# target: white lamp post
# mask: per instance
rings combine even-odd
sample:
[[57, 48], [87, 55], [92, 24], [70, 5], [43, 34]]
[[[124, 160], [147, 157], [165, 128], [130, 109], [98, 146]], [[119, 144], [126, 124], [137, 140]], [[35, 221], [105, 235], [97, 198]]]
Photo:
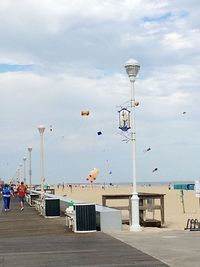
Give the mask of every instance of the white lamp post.
[[29, 157], [29, 181], [30, 193], [31, 195], [32, 187], [32, 168], [31, 164], [32, 164], [31, 160], [31, 156], [32, 148], [31, 146], [28, 147]]
[[135, 119], [135, 105], [136, 107], [135, 96], [134, 83], [138, 72], [140, 68], [140, 66], [138, 62], [132, 59], [131, 59], [125, 64], [125, 68], [129, 77], [131, 84], [131, 131], [132, 151], [132, 166], [133, 186], [133, 192], [131, 200], [132, 202], [132, 219], [130, 229], [132, 231], [141, 231], [141, 227], [139, 223], [139, 199], [136, 186], [136, 140]]
[[26, 157], [23, 158], [24, 164], [24, 182], [26, 185]]
[[20, 181], [20, 168], [17, 168], [16, 173], [18, 184]]
[[21, 183], [21, 169], [23, 165], [21, 162], [19, 165], [19, 180]]
[[40, 169], [41, 185], [41, 199], [44, 199], [44, 179], [45, 181], [44, 174], [44, 140], [43, 136], [45, 129], [46, 128], [42, 125], [39, 125], [38, 128], [40, 135]]

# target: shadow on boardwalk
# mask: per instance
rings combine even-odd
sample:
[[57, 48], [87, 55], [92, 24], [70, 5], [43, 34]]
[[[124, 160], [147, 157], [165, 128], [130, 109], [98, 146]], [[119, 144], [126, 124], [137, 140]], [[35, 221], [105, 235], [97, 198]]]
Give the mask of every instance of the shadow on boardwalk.
[[24, 267], [35, 267], [46, 266], [50, 267], [83, 266], [94, 266], [98, 267], [123, 266], [168, 266], [152, 257], [114, 238], [102, 232], [80, 234], [71, 232], [65, 225], [65, 218], [63, 217], [52, 219], [41, 217], [33, 208], [26, 205], [24, 211], [20, 211], [16, 197], [11, 202], [11, 209], [9, 212], [1, 211], [0, 218], [0, 267], [13, 267], [17, 266]]

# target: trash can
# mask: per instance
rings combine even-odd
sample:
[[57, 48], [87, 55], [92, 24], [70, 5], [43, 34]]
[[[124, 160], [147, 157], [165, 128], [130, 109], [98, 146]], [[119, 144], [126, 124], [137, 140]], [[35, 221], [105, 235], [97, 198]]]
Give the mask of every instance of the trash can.
[[60, 199], [52, 198], [45, 198], [45, 217], [49, 217], [60, 216]]
[[74, 205], [75, 213], [74, 232], [96, 232], [96, 213], [95, 204], [84, 204], [80, 203], [82, 204], [76, 204]]

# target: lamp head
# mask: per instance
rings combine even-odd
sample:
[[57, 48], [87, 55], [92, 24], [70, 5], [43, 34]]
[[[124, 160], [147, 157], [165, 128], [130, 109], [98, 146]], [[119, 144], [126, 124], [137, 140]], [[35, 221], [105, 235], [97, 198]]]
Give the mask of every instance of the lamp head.
[[41, 125], [39, 125], [38, 128], [40, 134], [43, 134], [45, 130], [45, 126]]
[[135, 60], [134, 59], [130, 59], [126, 62], [125, 67], [126, 71], [130, 79], [130, 81], [134, 81], [139, 71], [140, 67], [139, 63]]
[[32, 147], [30, 145], [28, 148], [29, 153], [30, 152], [32, 151]]
[[23, 157], [23, 160], [26, 161], [26, 157]]

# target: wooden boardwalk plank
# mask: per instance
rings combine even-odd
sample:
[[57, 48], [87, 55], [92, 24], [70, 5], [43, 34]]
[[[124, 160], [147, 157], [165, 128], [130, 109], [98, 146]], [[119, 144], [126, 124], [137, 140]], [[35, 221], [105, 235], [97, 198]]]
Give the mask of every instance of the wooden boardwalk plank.
[[17, 266], [24, 267], [35, 267], [46, 266], [50, 267], [83, 266], [105, 267], [116, 266], [120, 267], [127, 266], [156, 266], [163, 267], [167, 265], [152, 257], [114, 238], [102, 232], [90, 233], [74, 233], [65, 226], [65, 218], [63, 217], [53, 219], [45, 218], [39, 215], [35, 209], [26, 205], [24, 211], [20, 211], [16, 197], [11, 201], [11, 210], [8, 212], [2, 211], [0, 215], [0, 267], [13, 267]]

